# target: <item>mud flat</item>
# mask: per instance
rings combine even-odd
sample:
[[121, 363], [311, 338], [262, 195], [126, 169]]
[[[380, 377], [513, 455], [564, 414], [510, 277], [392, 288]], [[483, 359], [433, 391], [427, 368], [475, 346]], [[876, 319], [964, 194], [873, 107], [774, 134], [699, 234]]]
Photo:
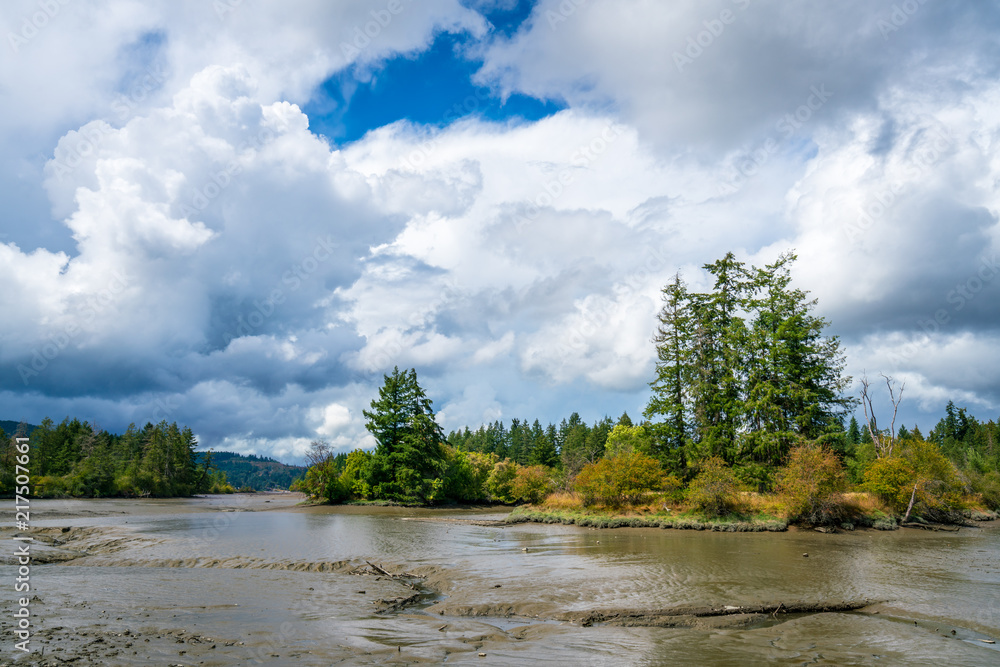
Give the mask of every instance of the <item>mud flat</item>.
[[[994, 595], [1000, 580], [1000, 531], [994, 522], [952, 533], [912, 530], [823, 534], [807, 531], [745, 533], [502, 523], [505, 515], [487, 510], [416, 510], [405, 508], [301, 508], [295, 498], [210, 497], [160, 504], [131, 501], [75, 501], [74, 507], [40, 505], [33, 542], [31, 654], [20, 656], [5, 642], [0, 664], [64, 665], [511, 664], [719, 664], [781, 662], [829, 664], [928, 663], [980, 665], [1000, 662], [996, 647], [1000, 626]], [[0, 598], [0, 633], [10, 638], [13, 592]], [[8, 559], [0, 568], [0, 578], [12, 580], [15, 569]], [[14, 533], [0, 530], [5, 550]]]

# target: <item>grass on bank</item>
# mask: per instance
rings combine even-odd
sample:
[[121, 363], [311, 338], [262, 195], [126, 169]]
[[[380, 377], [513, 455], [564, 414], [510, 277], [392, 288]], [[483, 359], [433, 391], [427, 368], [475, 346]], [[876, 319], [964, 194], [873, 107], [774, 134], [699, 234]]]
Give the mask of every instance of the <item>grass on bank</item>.
[[[868, 492], [841, 493], [835, 500], [836, 507], [828, 506], [824, 509], [833, 520], [816, 522], [803, 519], [789, 499], [780, 495], [739, 491], [731, 503], [731, 509], [723, 513], [706, 512], [679, 501], [669, 493], [648, 493], [640, 503], [609, 505], [587, 503], [583, 495], [576, 492], [558, 492], [551, 494], [541, 503], [518, 507], [505, 519], [509, 523], [536, 523], [576, 525], [595, 528], [648, 527], [736, 532], [782, 532], [792, 525], [810, 527], [823, 525], [848, 530], [871, 528], [879, 530], [896, 530], [900, 525], [900, 517], [880, 499]], [[981, 507], [974, 507], [951, 515], [951, 522], [958, 523], [971, 520], [989, 520], [999, 518], [996, 513]]]

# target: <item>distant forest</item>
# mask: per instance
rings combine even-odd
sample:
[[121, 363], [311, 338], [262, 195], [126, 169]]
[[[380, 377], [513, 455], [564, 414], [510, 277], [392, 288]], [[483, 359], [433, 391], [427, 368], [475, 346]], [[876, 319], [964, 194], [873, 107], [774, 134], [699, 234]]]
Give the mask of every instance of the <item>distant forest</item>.
[[305, 467], [287, 465], [270, 458], [226, 452], [195, 451], [197, 441], [189, 428], [181, 428], [175, 423], [147, 424], [141, 429], [131, 424], [124, 434], [114, 434], [85, 422], [68, 417], [58, 424], [47, 418], [40, 425], [22, 424], [10, 420], [0, 421], [0, 442], [4, 446], [0, 458], [0, 493], [9, 494], [14, 485], [15, 450], [10, 445], [13, 437], [22, 433], [29, 436], [31, 447], [29, 463], [34, 495], [47, 496], [104, 497], [111, 496], [185, 496], [197, 493], [230, 493], [237, 490], [258, 491], [289, 488], [294, 481], [304, 475]]
[[[306, 467], [287, 465], [271, 458], [254, 455], [245, 455], [229, 452], [211, 452], [211, 463], [218, 470], [224, 473], [229, 483], [238, 490], [264, 491], [269, 490], [287, 490], [298, 479], [304, 476]], [[198, 452], [199, 462], [205, 459], [207, 452]]]

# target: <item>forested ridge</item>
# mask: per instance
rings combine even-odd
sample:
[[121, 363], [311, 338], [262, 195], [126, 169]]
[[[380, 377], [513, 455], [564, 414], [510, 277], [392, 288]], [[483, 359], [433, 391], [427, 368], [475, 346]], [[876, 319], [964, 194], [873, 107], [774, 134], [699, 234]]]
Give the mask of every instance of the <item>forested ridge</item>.
[[[277, 489], [286, 490], [305, 473], [305, 467], [285, 464], [272, 458], [250, 454], [246, 455], [230, 452], [211, 452], [211, 463], [219, 471], [225, 474], [228, 483], [238, 490], [247, 490], [260, 491]], [[198, 462], [204, 461], [209, 452], [198, 452]]]
[[[324, 441], [313, 442], [308, 473], [298, 488], [331, 502], [385, 500], [407, 503], [474, 502], [535, 503], [545, 507], [690, 512], [709, 517], [754, 513], [809, 523], [870, 522], [872, 517], [943, 519], [978, 509], [1000, 508], [1000, 426], [994, 421], [981, 422], [950, 402], [944, 417], [925, 438], [918, 428], [896, 427], [894, 413], [888, 429], [872, 414], [857, 420], [860, 398], [845, 394], [852, 380], [843, 374], [845, 361], [838, 338], [824, 334], [828, 323], [813, 313], [817, 301], [791, 285], [791, 267], [796, 258], [790, 253], [763, 267], [747, 266], [731, 254], [703, 267], [713, 281], [710, 292], [693, 292], [678, 274], [663, 288], [663, 304], [654, 338], [658, 358], [649, 401], [641, 418], [604, 418], [587, 425], [575, 411], [558, 424], [520, 418], [463, 428], [444, 436], [413, 369], [390, 373], [365, 416], [378, 444], [375, 450], [335, 454]], [[894, 409], [906, 387], [883, 375]]]

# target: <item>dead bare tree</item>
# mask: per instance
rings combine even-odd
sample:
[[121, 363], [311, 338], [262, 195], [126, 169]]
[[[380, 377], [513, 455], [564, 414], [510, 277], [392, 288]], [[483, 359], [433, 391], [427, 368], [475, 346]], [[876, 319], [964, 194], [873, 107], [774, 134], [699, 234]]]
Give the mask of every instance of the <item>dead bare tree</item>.
[[906, 383], [901, 384], [897, 395], [894, 382], [890, 376], [879, 374], [885, 379], [893, 408], [893, 414], [889, 429], [885, 431], [878, 428], [870, 390], [870, 384], [865, 374], [860, 381], [862, 386], [861, 399], [865, 414], [867, 427], [875, 448], [877, 458], [890, 458], [897, 440], [895, 428], [895, 423], [899, 406]]
[[315, 440], [310, 443], [310, 449], [305, 453], [306, 462], [309, 467], [316, 466], [321, 466], [334, 457], [333, 451], [330, 445], [324, 440]]

